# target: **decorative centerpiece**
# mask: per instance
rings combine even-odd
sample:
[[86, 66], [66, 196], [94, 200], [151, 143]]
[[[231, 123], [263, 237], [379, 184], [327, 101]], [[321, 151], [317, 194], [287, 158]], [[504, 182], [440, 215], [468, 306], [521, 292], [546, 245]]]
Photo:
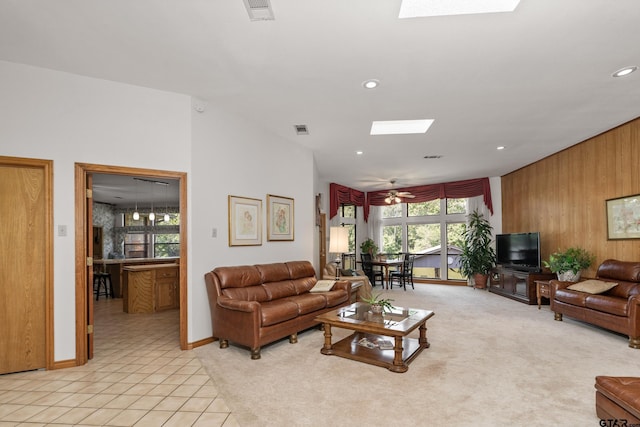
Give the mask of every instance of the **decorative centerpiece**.
[[543, 261], [544, 266], [550, 269], [551, 272], [557, 274], [558, 280], [563, 281], [577, 282], [579, 280], [582, 270], [587, 268], [595, 261], [595, 256], [582, 248], [576, 247], [571, 247], [563, 252], [556, 252], [550, 255], [548, 261]]
[[375, 314], [382, 314], [384, 311], [391, 312], [394, 307], [391, 303], [394, 299], [385, 298], [381, 298], [382, 294], [380, 292], [379, 294], [372, 296], [368, 298], [363, 298], [362, 301], [370, 305], [371, 312]]

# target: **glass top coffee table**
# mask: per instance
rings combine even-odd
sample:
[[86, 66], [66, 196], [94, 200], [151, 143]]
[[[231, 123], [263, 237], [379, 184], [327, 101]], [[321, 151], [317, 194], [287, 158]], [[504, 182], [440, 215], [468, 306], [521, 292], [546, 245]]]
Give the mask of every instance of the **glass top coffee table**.
[[[321, 353], [327, 355], [334, 355], [362, 362], [384, 367], [393, 372], [402, 373], [408, 371], [408, 364], [424, 349], [430, 347], [426, 335], [426, 321], [434, 315], [433, 311], [411, 308], [395, 307], [391, 313], [387, 312], [382, 315], [371, 313], [369, 304], [357, 302], [348, 306], [322, 314], [315, 319], [323, 323], [325, 340]], [[353, 334], [336, 343], [332, 343], [332, 327], [354, 330]], [[407, 337], [415, 328], [419, 329], [419, 339]]]

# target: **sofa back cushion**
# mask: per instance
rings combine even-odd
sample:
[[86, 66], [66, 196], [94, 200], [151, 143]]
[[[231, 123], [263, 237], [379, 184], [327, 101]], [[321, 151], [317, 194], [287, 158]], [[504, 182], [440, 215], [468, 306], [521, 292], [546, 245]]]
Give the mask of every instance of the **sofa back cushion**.
[[260, 302], [269, 300], [267, 293], [262, 285], [262, 277], [259, 270], [254, 266], [232, 266], [228, 267], [218, 267], [212, 270], [220, 286], [220, 290], [223, 295], [234, 299], [250, 301], [258, 301]]
[[640, 263], [634, 262], [627, 262], [610, 259], [604, 261], [599, 267], [597, 273], [597, 278], [601, 280], [611, 281], [615, 281], [619, 284], [605, 293], [606, 295], [627, 298], [632, 295], [640, 294]]

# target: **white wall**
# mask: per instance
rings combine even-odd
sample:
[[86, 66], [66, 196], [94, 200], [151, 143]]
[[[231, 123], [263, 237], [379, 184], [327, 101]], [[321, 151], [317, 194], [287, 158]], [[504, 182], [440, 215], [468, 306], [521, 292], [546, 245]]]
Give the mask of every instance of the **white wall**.
[[[0, 61], [0, 155], [53, 160], [54, 182], [54, 226], [67, 225], [69, 233], [67, 237], [54, 236], [54, 361], [75, 359], [74, 194], [74, 166], [76, 162], [187, 172], [189, 213], [188, 222], [188, 313], [189, 318], [188, 342], [209, 338], [211, 329], [203, 275], [216, 266], [313, 258], [313, 206], [314, 176], [312, 156], [308, 150], [264, 134], [248, 123], [210, 107], [203, 114], [195, 113], [188, 96]], [[255, 248], [227, 247], [227, 193], [266, 200], [266, 193], [295, 198], [295, 242], [266, 242]], [[211, 238], [212, 227], [218, 228], [218, 239]]]
[[[204, 274], [218, 266], [251, 264], [301, 260], [314, 261], [314, 235], [316, 231], [314, 211], [314, 165], [312, 153], [307, 149], [267, 133], [250, 122], [226, 113], [222, 109], [209, 105], [203, 113], [193, 113], [192, 166], [190, 208], [193, 251], [190, 252], [193, 286], [189, 297], [190, 307], [190, 337], [195, 341], [212, 336]], [[228, 247], [228, 195], [262, 199], [263, 212], [262, 216], [263, 242], [261, 246]], [[295, 210], [295, 241], [268, 242], [266, 236], [266, 194], [293, 198]], [[212, 228], [217, 228], [217, 238], [212, 237]]]

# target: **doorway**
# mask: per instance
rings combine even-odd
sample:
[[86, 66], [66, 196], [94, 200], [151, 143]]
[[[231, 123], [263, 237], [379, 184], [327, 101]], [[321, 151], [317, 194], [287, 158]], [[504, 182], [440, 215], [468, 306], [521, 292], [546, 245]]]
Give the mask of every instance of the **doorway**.
[[179, 324], [180, 348], [184, 350], [189, 348], [187, 340], [187, 238], [187, 197], [186, 192], [187, 184], [186, 173], [179, 172], [76, 163], [75, 168], [75, 218], [76, 254], [76, 365], [86, 364], [91, 355], [89, 351], [93, 336], [93, 306], [92, 302], [93, 288], [92, 284], [93, 226], [91, 219], [90, 201], [92, 194], [91, 179], [93, 174], [107, 174], [144, 177], [151, 179], [172, 179], [179, 182], [180, 239], [179, 271], [179, 312], [180, 326]]

